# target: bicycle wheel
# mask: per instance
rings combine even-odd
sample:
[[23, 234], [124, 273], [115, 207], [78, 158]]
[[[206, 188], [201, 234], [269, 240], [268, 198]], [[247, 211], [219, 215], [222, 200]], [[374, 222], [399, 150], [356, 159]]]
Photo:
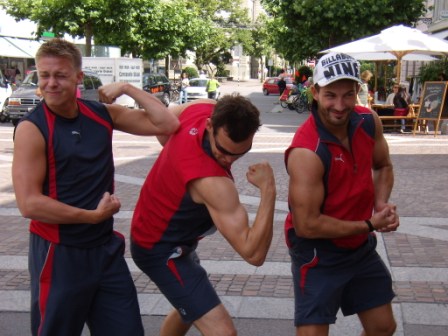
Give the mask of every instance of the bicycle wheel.
[[306, 112], [309, 111], [309, 107], [308, 100], [306, 96], [307, 95], [300, 95], [302, 96], [298, 97], [297, 102], [295, 106], [297, 112], [300, 113]]
[[282, 108], [287, 108], [288, 106], [288, 104], [286, 100], [282, 100], [281, 99], [280, 104]]
[[294, 99], [293, 103], [294, 109], [295, 109], [297, 113], [303, 113], [304, 108], [303, 105], [303, 100], [302, 100], [300, 95], [299, 95]]

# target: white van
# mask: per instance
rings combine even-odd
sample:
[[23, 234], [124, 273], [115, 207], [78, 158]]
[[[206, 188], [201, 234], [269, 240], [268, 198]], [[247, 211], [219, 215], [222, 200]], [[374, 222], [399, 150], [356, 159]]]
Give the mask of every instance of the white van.
[[5, 77], [1, 71], [0, 72], [0, 122], [4, 122], [9, 121], [7, 117], [4, 113], [4, 106], [5, 102], [12, 92], [11, 86], [8, 83]]

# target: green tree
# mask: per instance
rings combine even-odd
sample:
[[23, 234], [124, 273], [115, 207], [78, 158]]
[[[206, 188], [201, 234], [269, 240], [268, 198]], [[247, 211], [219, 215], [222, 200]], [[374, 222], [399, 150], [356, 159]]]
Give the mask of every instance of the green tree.
[[250, 39], [249, 20], [247, 9], [241, 6], [241, 0], [198, 0], [194, 1], [190, 1], [190, 6], [196, 10], [205, 27], [206, 26], [208, 31], [200, 43], [190, 46], [190, 50], [195, 51], [195, 65], [200, 69], [207, 65], [211, 71], [210, 63], [214, 65], [217, 69], [230, 60], [228, 52], [235, 45], [244, 43], [243, 48]]
[[199, 74], [196, 68], [192, 67], [185, 67], [187, 68], [183, 69], [183, 72], [187, 73], [188, 78], [195, 78], [199, 77]]
[[210, 26], [200, 19], [196, 8], [191, 9], [188, 0], [167, 0], [163, 1], [153, 0], [63, 0], [56, 1], [50, 0], [0, 0], [0, 5], [12, 16], [18, 20], [28, 19], [37, 23], [36, 38], [40, 37], [43, 31], [50, 30], [57, 36], [62, 36], [67, 33], [73, 37], [86, 38], [86, 55], [91, 56], [92, 39], [98, 45], [104, 44], [120, 46], [122, 54], [131, 54], [136, 57], [150, 58], [162, 58], [168, 55], [184, 55], [190, 45], [195, 45], [202, 43]]
[[442, 59], [437, 61], [431, 62], [423, 66], [422, 67], [420, 71], [420, 76], [419, 80], [422, 84], [423, 83], [427, 81], [439, 81], [440, 74], [444, 74], [446, 77], [448, 74], [448, 61], [446, 57]]
[[189, 1], [185, 0], [168, 0], [164, 1], [148, 0], [133, 0], [133, 5], [135, 9], [129, 19], [129, 30], [120, 34], [112, 34], [109, 32], [100, 32], [95, 37], [95, 41], [102, 44], [109, 44], [121, 46], [122, 52], [131, 54], [135, 57], [141, 57], [147, 59], [160, 59], [170, 55], [174, 57], [184, 56], [190, 46], [194, 46], [202, 42], [206, 37], [210, 27], [200, 19], [196, 10], [189, 5]]
[[413, 25], [424, 12], [424, 2], [420, 0], [399, 1], [395, 0], [360, 0], [356, 1], [336, 0], [261, 0], [266, 10], [273, 18], [270, 24], [270, 28], [274, 37], [274, 46], [278, 52], [285, 56], [289, 61], [297, 62], [310, 57], [315, 57], [319, 51], [366, 36], [377, 34], [383, 29], [396, 24]]
[[29, 19], [37, 24], [36, 38], [40, 37], [44, 31], [51, 31], [57, 36], [61, 37], [66, 33], [72, 36], [86, 39], [86, 52], [87, 56], [91, 56], [91, 50], [92, 40], [94, 36], [101, 33], [106, 34], [106, 33], [119, 35], [129, 30], [130, 26], [128, 18], [132, 17], [132, 12], [138, 9], [133, 7], [134, 0], [82, 0], [78, 1], [68, 0], [0, 0], [0, 6], [10, 15], [18, 20]]
[[86, 38], [86, 55], [91, 56], [92, 39], [97, 46], [103, 44], [119, 46], [123, 54], [130, 54], [147, 59], [160, 59], [169, 55], [174, 57], [185, 56], [187, 50], [195, 51], [196, 55], [196, 65], [200, 68], [211, 63], [217, 66], [229, 61], [230, 57], [227, 51], [236, 43], [245, 43], [249, 51], [250, 32], [243, 29], [248, 23], [247, 11], [240, 6], [240, 0], [93, 0], [0, 0], [0, 6], [18, 20], [27, 19], [37, 23], [36, 39], [40, 37], [43, 31], [52, 31], [57, 36], [62, 36], [67, 33], [73, 37]]
[[262, 67], [266, 67], [263, 63], [263, 56], [269, 55], [273, 53], [273, 49], [272, 47], [273, 43], [270, 32], [268, 28], [268, 24], [271, 19], [262, 13], [257, 19], [256, 23], [251, 31], [251, 50], [250, 55], [259, 58], [259, 63]]

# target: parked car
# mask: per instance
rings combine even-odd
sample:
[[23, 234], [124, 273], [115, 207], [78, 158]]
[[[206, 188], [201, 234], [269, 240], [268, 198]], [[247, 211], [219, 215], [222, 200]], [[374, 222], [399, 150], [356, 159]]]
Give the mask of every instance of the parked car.
[[32, 65], [30, 66], [26, 69], [25, 74], [27, 75], [31, 72], [37, 70], [35, 65]]
[[143, 90], [144, 90], [154, 95], [163, 103], [168, 106], [170, 102], [171, 90], [171, 84], [169, 80], [165, 75], [161, 74], [154, 74], [144, 73], [142, 83]]
[[[281, 79], [278, 77], [270, 77], [266, 78], [263, 84], [262, 89], [264, 95], [275, 94], [279, 94], [278, 81]], [[293, 83], [293, 79], [290, 77], [285, 77], [286, 85], [287, 83], [287, 88], [291, 88]]]
[[12, 89], [2, 72], [0, 70], [0, 122], [5, 122], [9, 120], [4, 110], [4, 105], [7, 103], [8, 99], [12, 92]]
[[[208, 94], [206, 90], [206, 87], [209, 80], [208, 78], [194, 78], [189, 80], [189, 85], [186, 89], [187, 95], [187, 99], [188, 101], [192, 101], [196, 99], [199, 99], [208, 98]], [[220, 99], [219, 98], [220, 92], [218, 87], [217, 91], [216, 100]]]
[[[30, 111], [43, 99], [35, 94], [38, 86], [38, 78], [37, 71], [31, 71], [25, 78], [21, 84], [10, 96], [7, 104], [4, 108], [4, 111], [15, 126], [23, 116]], [[94, 72], [84, 69], [84, 77], [83, 84], [79, 85], [79, 87], [81, 94], [81, 98], [85, 99], [99, 101], [98, 89], [102, 84], [100, 77]]]

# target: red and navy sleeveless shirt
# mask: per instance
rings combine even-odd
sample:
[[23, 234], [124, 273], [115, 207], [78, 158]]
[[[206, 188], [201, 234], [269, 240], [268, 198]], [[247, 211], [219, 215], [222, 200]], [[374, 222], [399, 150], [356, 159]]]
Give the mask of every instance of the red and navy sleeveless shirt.
[[[351, 152], [346, 149], [323, 125], [317, 113], [317, 108], [314, 104], [312, 114], [296, 132], [291, 144], [285, 153], [285, 164], [287, 165], [289, 153], [294, 148], [306, 148], [316, 153], [322, 162], [325, 168], [323, 179], [325, 195], [321, 208], [321, 213], [338, 219], [355, 221], [369, 219], [372, 215], [374, 200], [374, 188], [372, 174], [375, 126], [371, 111], [365, 107], [356, 106], [354, 111], [350, 115], [348, 130]], [[367, 240], [368, 233], [335, 239], [331, 239], [335, 246], [352, 249], [360, 246]], [[285, 223], [285, 230], [288, 247], [292, 245], [288, 238], [288, 230], [294, 230], [291, 213], [288, 213]], [[312, 243], [309, 239], [298, 237], [294, 241]]]
[[[112, 135], [113, 127], [112, 120], [105, 106], [101, 103], [78, 99], [78, 105], [79, 113], [77, 117], [69, 119], [54, 114], [43, 101], [35, 109], [23, 118], [36, 125], [46, 141], [47, 170], [42, 193], [52, 198], [69, 205], [88, 210], [96, 209], [96, 208], [105, 191], [113, 193], [114, 189], [114, 168], [112, 150]], [[109, 239], [113, 229], [113, 219], [112, 217], [101, 223], [97, 224], [84, 223], [68, 224], [50, 224], [35, 220], [30, 222], [30, 231], [53, 243], [86, 248], [97, 246], [103, 244]]]
[[215, 227], [211, 217], [205, 205], [196, 203], [192, 199], [187, 189], [187, 184], [194, 179], [215, 176], [220, 176], [232, 178], [230, 171], [220, 166], [212, 156], [208, 140], [204, 137], [205, 133], [206, 120], [210, 117], [214, 107], [214, 104], [196, 104], [185, 109], [180, 116], [181, 125], [178, 131], [170, 137], [153, 166], [142, 187], [138, 201], [135, 209], [131, 227], [131, 235], [133, 242], [143, 248], [161, 251], [169, 250], [174, 246], [194, 244], [197, 240], [214, 231]]

